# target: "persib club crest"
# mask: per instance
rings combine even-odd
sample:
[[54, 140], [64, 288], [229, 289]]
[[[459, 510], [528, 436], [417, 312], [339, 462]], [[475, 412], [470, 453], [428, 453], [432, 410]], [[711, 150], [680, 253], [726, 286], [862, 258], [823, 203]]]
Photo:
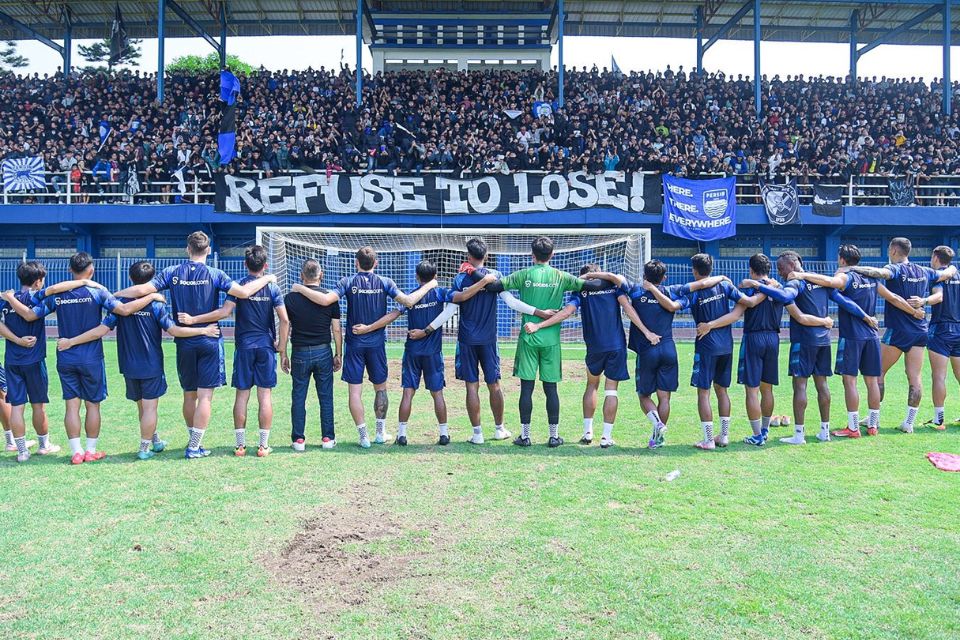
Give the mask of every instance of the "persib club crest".
[[713, 189], [704, 191], [702, 196], [703, 204], [703, 209], [707, 216], [712, 219], [716, 219], [721, 217], [726, 214], [728, 203], [728, 193], [726, 189]]

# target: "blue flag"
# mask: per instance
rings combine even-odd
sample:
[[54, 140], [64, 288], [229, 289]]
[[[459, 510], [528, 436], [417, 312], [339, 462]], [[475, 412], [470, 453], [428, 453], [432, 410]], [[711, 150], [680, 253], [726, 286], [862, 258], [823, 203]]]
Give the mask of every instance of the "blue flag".
[[663, 216], [663, 231], [674, 236], [697, 241], [711, 241], [734, 236], [736, 232], [735, 178], [731, 177], [707, 180], [694, 180], [662, 175], [664, 201]]
[[220, 98], [222, 102], [221, 111], [220, 128], [218, 138], [218, 148], [221, 166], [227, 164], [236, 157], [236, 101], [241, 89], [239, 81], [230, 71], [222, 70], [220, 76]]
[[622, 70], [617, 63], [613, 55], [611, 55], [611, 71], [615, 77], [619, 77], [623, 76]]
[[99, 136], [101, 145], [105, 142], [110, 133], [111, 129], [110, 123], [106, 120], [102, 119], [99, 124]]
[[238, 79], [234, 74], [227, 70], [222, 70], [220, 74], [220, 100], [231, 106], [235, 104], [236, 100], [240, 93], [241, 89], [240, 83]]

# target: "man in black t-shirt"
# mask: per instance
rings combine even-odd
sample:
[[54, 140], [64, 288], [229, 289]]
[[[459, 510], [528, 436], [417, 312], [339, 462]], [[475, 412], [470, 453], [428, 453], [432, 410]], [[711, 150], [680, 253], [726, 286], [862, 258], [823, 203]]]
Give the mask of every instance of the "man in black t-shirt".
[[[305, 451], [305, 403], [311, 377], [315, 380], [320, 408], [322, 443], [323, 449], [331, 449], [336, 445], [334, 425], [333, 392], [333, 373], [340, 370], [343, 342], [340, 321], [339, 305], [322, 306], [312, 302], [300, 293], [290, 292], [284, 299], [290, 322], [290, 336], [281, 328], [279, 349], [281, 356], [281, 369], [292, 376], [293, 385], [291, 410], [293, 450]], [[301, 279], [304, 286], [320, 292], [327, 292], [319, 286], [324, 273], [318, 261], [309, 258], [302, 264]], [[288, 338], [292, 345], [292, 357], [287, 354]], [[335, 352], [330, 348], [331, 337], [335, 344]]]

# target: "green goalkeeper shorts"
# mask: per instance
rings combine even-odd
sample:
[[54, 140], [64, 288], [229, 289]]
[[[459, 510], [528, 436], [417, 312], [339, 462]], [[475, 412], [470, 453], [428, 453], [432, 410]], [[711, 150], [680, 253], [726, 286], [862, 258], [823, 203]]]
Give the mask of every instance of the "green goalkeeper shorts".
[[543, 382], [559, 383], [562, 378], [561, 355], [561, 348], [559, 344], [547, 346], [532, 346], [522, 341], [518, 343], [514, 364], [514, 375], [522, 380], [536, 380], [539, 372], [539, 379]]

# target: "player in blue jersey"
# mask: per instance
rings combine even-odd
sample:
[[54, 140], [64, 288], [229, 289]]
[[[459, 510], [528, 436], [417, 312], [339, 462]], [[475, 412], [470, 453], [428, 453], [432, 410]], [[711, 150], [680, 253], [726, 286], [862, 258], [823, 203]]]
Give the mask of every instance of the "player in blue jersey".
[[[954, 273], [951, 277], [936, 284], [928, 294], [911, 297], [908, 301], [914, 308], [921, 308], [929, 304], [932, 308], [927, 347], [932, 376], [932, 396], [934, 407], [934, 417], [927, 424], [938, 430], [946, 429], [944, 407], [947, 393], [946, 382], [948, 364], [952, 365], [954, 375], [960, 383], [960, 274]], [[931, 268], [941, 271], [951, 267], [955, 254], [952, 248], [942, 245], [934, 248], [931, 260]]]
[[881, 400], [879, 382], [882, 371], [878, 325], [875, 315], [878, 295], [882, 293], [889, 303], [909, 308], [905, 301], [890, 293], [878, 280], [850, 271], [851, 267], [857, 266], [862, 258], [859, 249], [853, 244], [844, 244], [839, 247], [838, 258], [839, 270], [833, 277], [804, 271], [790, 274], [787, 279], [802, 279], [808, 283], [838, 289], [865, 313], [862, 317], [841, 307], [838, 314], [840, 340], [837, 351], [835, 373], [842, 376], [848, 417], [848, 427], [832, 432], [833, 437], [861, 438], [859, 415], [859, 392], [857, 386], [858, 375], [862, 375], [867, 389], [867, 398], [869, 411], [867, 435], [877, 435], [879, 429]]
[[[6, 339], [5, 368], [7, 389], [6, 402], [10, 408], [8, 451], [11, 445], [21, 461], [29, 460], [29, 449], [35, 442], [26, 440], [25, 409], [27, 402], [31, 405], [32, 425], [39, 438], [38, 454], [45, 455], [59, 452], [61, 448], [50, 440], [46, 405], [48, 401], [48, 379], [46, 365], [46, 347], [44, 321], [40, 319], [29, 321], [22, 318], [6, 300], [7, 296], [16, 300], [27, 309], [37, 306], [44, 297], [46, 270], [40, 262], [29, 261], [18, 265], [17, 275], [22, 287], [18, 292], [6, 292], [0, 306], [0, 316], [4, 322], [0, 327], [0, 335]], [[64, 282], [51, 286], [48, 290], [54, 294], [92, 284], [81, 280]]]
[[368, 246], [357, 250], [355, 265], [358, 273], [342, 278], [330, 292], [315, 291], [297, 283], [291, 289], [320, 305], [328, 306], [342, 300], [346, 301], [348, 318], [342, 376], [349, 389], [349, 407], [358, 431], [360, 447], [370, 448], [362, 399], [362, 384], [365, 371], [375, 390], [376, 443], [383, 444], [391, 437], [386, 433], [386, 416], [389, 404], [386, 388], [387, 368], [385, 345], [385, 332], [383, 328], [363, 334], [355, 334], [352, 325], [371, 325], [386, 315], [388, 298], [408, 308], [419, 302], [438, 282], [434, 279], [410, 294], [402, 293], [392, 279], [373, 273], [378, 263], [377, 252]]
[[[209, 237], [198, 230], [188, 236], [186, 249], [188, 260], [178, 265], [169, 267], [158, 273], [151, 282], [131, 287], [117, 293], [119, 297], [136, 298], [169, 289], [173, 315], [178, 325], [182, 325], [179, 314], [200, 316], [218, 309], [220, 292], [239, 298], [249, 298], [268, 284], [277, 281], [274, 275], [266, 275], [242, 285], [237, 284], [222, 270], [207, 266], [206, 261], [211, 251]], [[183, 392], [182, 412], [188, 433], [188, 443], [184, 453], [186, 459], [196, 459], [208, 456], [210, 452], [202, 447], [202, 439], [209, 424], [214, 390], [225, 383], [223, 349], [222, 338], [213, 338], [203, 335], [176, 339], [177, 368], [179, 381]]]
[[[72, 453], [71, 464], [101, 460], [105, 454], [96, 450], [101, 425], [100, 404], [107, 396], [107, 382], [101, 341], [97, 339], [66, 351], [57, 351], [57, 369], [66, 406], [64, 422]], [[157, 294], [122, 303], [100, 286], [89, 282], [94, 272], [93, 259], [87, 252], [80, 252], [70, 258], [70, 272], [78, 286], [62, 293], [53, 294], [51, 288], [46, 289], [41, 300], [32, 308], [28, 308], [13, 296], [6, 300], [23, 319], [32, 322], [56, 312], [59, 338], [74, 338], [100, 325], [103, 311], [126, 316], [141, 310], [153, 300], [164, 300]], [[81, 443], [81, 403], [86, 409], [83, 425], [86, 436], [86, 448]]]
[[[886, 373], [904, 356], [906, 377], [908, 381], [908, 398], [905, 418], [899, 428], [906, 433], [912, 433], [922, 395], [922, 378], [923, 352], [927, 344], [929, 326], [923, 310], [899, 308], [895, 305], [888, 305], [885, 315], [886, 330], [881, 341], [881, 362], [880, 393], [882, 402], [884, 395]], [[947, 280], [955, 275], [957, 271], [953, 265], [940, 271], [908, 261], [913, 244], [906, 237], [894, 237], [888, 245], [889, 264], [882, 268], [855, 266], [850, 270], [865, 276], [886, 281], [886, 289], [905, 300], [926, 296], [933, 284]]]
[[[698, 408], [704, 438], [693, 445], [700, 449], [710, 450], [728, 445], [731, 409], [728, 388], [731, 381], [733, 341], [730, 326], [726, 325], [707, 332], [696, 341], [691, 385], [698, 389]], [[710, 278], [713, 265], [712, 257], [702, 253], [692, 256], [691, 261], [694, 282], [683, 286], [680, 293], [687, 299], [694, 321], [698, 326], [719, 319], [729, 313], [731, 302], [749, 307], [756, 306], [762, 300], [762, 296], [746, 297], [726, 278], [711, 286], [696, 291], [691, 288], [694, 283]], [[652, 284], [644, 286], [668, 309], [676, 309], [674, 301]], [[711, 386], [716, 394], [721, 428], [719, 435], [714, 435], [713, 411], [710, 400]]]
[[[147, 307], [127, 316], [108, 314], [99, 325], [76, 337], [59, 339], [57, 345], [58, 351], [65, 351], [94, 340], [99, 340], [115, 328], [117, 332], [118, 367], [125, 380], [126, 398], [137, 404], [140, 430], [139, 460], [147, 460], [165, 449], [167, 443], [161, 439], [157, 428], [159, 399], [168, 391], [163, 362], [162, 331], [183, 338], [202, 335], [215, 338], [219, 336], [219, 327], [215, 324], [200, 328], [177, 326], [162, 301], [154, 300]], [[146, 260], [131, 264], [128, 275], [135, 286], [148, 283], [155, 277], [155, 267]], [[122, 302], [128, 302], [127, 298], [118, 298]]]
[[828, 314], [828, 304], [831, 299], [849, 313], [859, 318], [866, 317], [865, 312], [835, 289], [827, 288], [798, 279], [790, 279], [793, 274], [803, 272], [802, 256], [792, 251], [786, 251], [779, 256], [777, 266], [779, 275], [788, 281], [782, 288], [770, 279], [759, 282], [759, 291], [771, 299], [785, 305], [790, 317], [790, 351], [787, 374], [791, 376], [793, 391], [793, 408], [795, 431], [793, 436], [779, 439], [783, 443], [796, 445], [805, 444], [805, 416], [808, 403], [807, 390], [809, 377], [813, 377], [818, 396], [818, 405], [821, 421], [817, 439], [822, 442], [830, 441], [830, 407], [831, 399], [828, 378], [833, 374], [830, 331], [834, 323]]
[[[274, 317], [275, 311], [282, 328], [289, 323], [282, 295], [278, 286], [273, 281], [246, 299], [228, 296], [223, 306], [213, 312], [196, 317], [181, 312], [179, 321], [185, 325], [215, 323], [235, 313], [235, 345], [234, 364], [231, 384], [236, 390], [233, 412], [235, 439], [235, 455], [241, 457], [246, 455], [246, 433], [247, 411], [252, 387], [257, 386], [258, 416], [258, 457], [264, 457], [273, 451], [268, 442], [273, 418], [272, 389], [277, 385], [276, 362], [276, 331]], [[267, 252], [261, 245], [255, 245], [245, 249], [245, 264], [249, 274], [237, 283], [243, 286], [262, 277], [267, 269]]]
[[[440, 286], [430, 291], [410, 309], [403, 308], [392, 311], [371, 325], [353, 325], [352, 330], [360, 335], [379, 330], [406, 313], [408, 336], [403, 353], [401, 382], [403, 391], [398, 414], [398, 431], [396, 445], [407, 446], [407, 428], [412, 409], [412, 401], [422, 381], [432, 396], [439, 434], [438, 445], [448, 445], [450, 441], [447, 419], [447, 412], [443, 391], [445, 384], [445, 375], [442, 348], [442, 331], [436, 331], [457, 312], [458, 305], [482, 291], [485, 286], [496, 280], [496, 274], [490, 273], [462, 292]], [[431, 261], [424, 260], [416, 267], [416, 279], [421, 286], [436, 279], [437, 269]]]

